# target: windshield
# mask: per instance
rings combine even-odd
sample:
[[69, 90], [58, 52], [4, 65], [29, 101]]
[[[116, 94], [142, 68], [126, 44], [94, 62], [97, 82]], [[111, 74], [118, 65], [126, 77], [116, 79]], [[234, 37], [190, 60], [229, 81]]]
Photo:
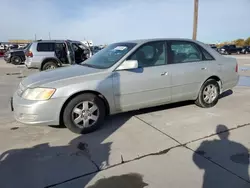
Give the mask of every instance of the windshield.
[[115, 43], [108, 46], [97, 53], [83, 63], [81, 64], [83, 65], [98, 68], [104, 69], [108, 68], [112, 66], [116, 63], [129, 52], [132, 48], [136, 46], [136, 44], [134, 43]]

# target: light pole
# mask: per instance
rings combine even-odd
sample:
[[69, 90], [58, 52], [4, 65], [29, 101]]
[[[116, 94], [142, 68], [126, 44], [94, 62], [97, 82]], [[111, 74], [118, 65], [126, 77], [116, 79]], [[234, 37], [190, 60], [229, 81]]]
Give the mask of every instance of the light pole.
[[197, 32], [198, 18], [198, 8], [199, 0], [194, 0], [194, 13], [193, 28], [193, 40], [196, 40], [197, 36]]

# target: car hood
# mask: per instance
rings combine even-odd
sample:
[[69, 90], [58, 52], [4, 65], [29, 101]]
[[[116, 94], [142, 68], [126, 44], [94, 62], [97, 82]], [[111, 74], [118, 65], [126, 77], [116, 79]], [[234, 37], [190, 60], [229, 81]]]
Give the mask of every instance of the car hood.
[[55, 81], [64, 80], [70, 78], [81, 76], [82, 76], [104, 72], [104, 70], [102, 69], [97, 69], [79, 65], [73, 65], [66, 67], [58, 68], [54, 70], [43, 71], [32, 75], [26, 78], [21, 82], [24, 87], [35, 87], [40, 86], [44, 84], [50, 83]]

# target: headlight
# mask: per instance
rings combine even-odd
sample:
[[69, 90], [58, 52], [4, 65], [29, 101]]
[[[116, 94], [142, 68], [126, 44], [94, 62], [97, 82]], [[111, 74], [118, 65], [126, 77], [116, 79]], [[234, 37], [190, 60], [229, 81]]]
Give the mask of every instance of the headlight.
[[56, 89], [50, 88], [29, 88], [27, 89], [26, 89], [22, 95], [22, 98], [29, 100], [47, 100], [51, 98], [54, 93], [55, 93]]

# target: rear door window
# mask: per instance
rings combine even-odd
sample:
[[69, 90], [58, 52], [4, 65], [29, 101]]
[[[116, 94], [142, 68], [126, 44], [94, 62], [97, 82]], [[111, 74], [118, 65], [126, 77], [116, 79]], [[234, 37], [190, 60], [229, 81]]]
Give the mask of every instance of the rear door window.
[[194, 43], [186, 41], [171, 41], [170, 44], [170, 53], [171, 63], [184, 63], [202, 61], [203, 59], [203, 57], [201, 51], [200, 51], [198, 46]]
[[37, 47], [37, 51], [40, 52], [53, 52], [55, 47], [55, 43], [38, 43]]

